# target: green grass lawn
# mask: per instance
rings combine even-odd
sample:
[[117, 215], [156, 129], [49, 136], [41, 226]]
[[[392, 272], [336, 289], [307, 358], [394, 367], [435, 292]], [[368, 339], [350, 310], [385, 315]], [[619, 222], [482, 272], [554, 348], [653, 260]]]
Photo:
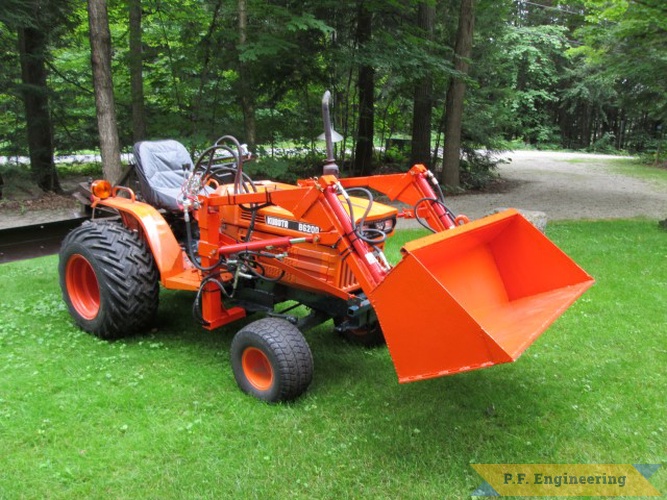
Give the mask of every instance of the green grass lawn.
[[[242, 324], [210, 333], [199, 328], [191, 317], [191, 295], [162, 291], [158, 324], [145, 335], [113, 343], [100, 341], [74, 328], [59, 295], [56, 256], [0, 265], [2, 316], [0, 327], [0, 498], [195, 498], [199, 497], [312, 498], [466, 498], [482, 482], [469, 463], [663, 463], [667, 461], [667, 339], [667, 234], [653, 221], [621, 221], [552, 223], [548, 234], [598, 282], [515, 363], [418, 383], [398, 385], [387, 349], [366, 350], [341, 341], [328, 323], [307, 334], [315, 359], [315, 379], [306, 395], [290, 405], [267, 405], [239, 392], [233, 379], [228, 353], [232, 335]], [[650, 481], [660, 490], [667, 493], [667, 472], [662, 467]], [[411, 238], [417, 233], [405, 231], [400, 237]]]
[[[625, 176], [643, 180], [651, 184], [657, 188], [667, 189], [667, 170], [664, 166], [660, 165], [647, 164], [636, 158], [629, 158], [618, 157], [610, 159], [599, 160], [609, 171]], [[579, 164], [590, 164], [592, 160], [585, 158], [568, 159], [566, 163]]]
[[636, 159], [620, 159], [608, 162], [607, 164], [612, 171], [626, 176], [638, 178], [649, 182], [658, 188], [667, 189], [667, 169], [663, 166], [659, 166], [643, 163]]

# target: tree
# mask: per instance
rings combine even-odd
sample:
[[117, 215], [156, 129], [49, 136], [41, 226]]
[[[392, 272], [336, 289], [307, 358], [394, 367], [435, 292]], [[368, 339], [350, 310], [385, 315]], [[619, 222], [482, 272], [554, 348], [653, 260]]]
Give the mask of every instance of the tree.
[[54, 161], [53, 129], [51, 119], [49, 101], [49, 92], [47, 84], [47, 65], [49, 36], [63, 21], [63, 13], [68, 7], [66, 3], [53, 0], [35, 0], [28, 2], [10, 1], [0, 14], [0, 21], [16, 30], [21, 70], [21, 82], [20, 91], [24, 104], [28, 146], [30, 158], [31, 171], [37, 185], [45, 192], [61, 192], [60, 186]]
[[44, 29], [26, 26], [18, 30], [19, 50], [21, 61], [22, 93], [24, 100], [31, 168], [33, 176], [37, 184], [43, 191], [61, 192], [60, 186], [54, 161], [54, 151], [52, 127], [49, 109], [46, 69], [45, 65], [47, 37]]
[[[372, 65], [363, 62], [359, 67], [358, 75], [359, 108], [355, 160], [355, 170], [361, 175], [370, 173], [374, 149], [374, 132], [375, 82], [375, 71]], [[356, 42], [360, 50], [364, 50], [365, 46], [370, 43], [372, 35], [373, 14], [364, 4], [363, 0], [358, 0]]]
[[132, 129], [133, 141], [136, 142], [146, 138], [145, 108], [144, 103], [143, 76], [142, 36], [141, 27], [142, 13], [141, 0], [128, 0], [129, 16], [129, 65], [131, 86]]
[[635, 135], [632, 146], [636, 149], [645, 148], [651, 142], [656, 143], [660, 134], [660, 127], [667, 119], [667, 81], [664, 76], [667, 72], [667, 7], [662, 0], [589, 0], [585, 3], [588, 8], [587, 25], [576, 32], [584, 42], [580, 47], [571, 50], [572, 54], [584, 56], [587, 63], [602, 79], [614, 81], [619, 101], [615, 103], [625, 113], [623, 130]]
[[513, 120], [503, 129], [510, 138], [522, 138], [525, 142], [533, 144], [558, 142], [558, 124], [554, 119], [560, 104], [559, 97], [563, 90], [560, 86], [563, 82], [568, 64], [565, 54], [569, 47], [566, 30], [563, 26], [543, 25], [535, 26], [511, 26], [501, 41], [509, 58], [504, 70], [504, 75], [512, 89], [503, 102], [513, 112]]
[[[250, 82], [250, 77], [247, 63], [241, 55], [239, 59], [239, 87], [238, 85], [239, 98], [243, 113], [245, 129], [245, 139], [251, 151], [255, 151], [256, 141], [255, 101], [253, 93], [253, 86]], [[247, 0], [238, 0], [238, 33], [239, 37], [238, 42], [239, 50], [241, 54], [246, 48], [247, 43], [248, 19], [248, 9]]]
[[104, 175], [110, 182], [115, 183], [122, 177], [122, 171], [120, 156], [120, 145], [117, 126], [111, 69], [111, 38], [108, 19], [106, 0], [88, 0], [89, 35], [91, 50], [91, 59], [95, 92], [100, 148]]
[[441, 182], [450, 187], [460, 187], [460, 156], [464, 101], [466, 86], [465, 78], [468, 72], [470, 58], [472, 51], [474, 24], [474, 0], [461, 0], [458, 27], [456, 39], [454, 62], [455, 70], [461, 75], [452, 78], [447, 92], [446, 105], [445, 138], [443, 156], [443, 168]]
[[[256, 142], [268, 141], [285, 133], [297, 140], [310, 139], [316, 134], [309, 125], [317, 123], [317, 130], [321, 129], [321, 120], [310, 120], [310, 113], [317, 113], [319, 99], [308, 100], [309, 90], [313, 87], [322, 87], [324, 63], [320, 51], [324, 44], [324, 35], [333, 31], [324, 22], [316, 18], [312, 12], [313, 7], [307, 3], [291, 0], [280, 2], [264, 2], [256, 0], [235, 0], [239, 14], [231, 51], [237, 58], [232, 61], [220, 60], [222, 75], [231, 79], [232, 92], [237, 102], [242, 103], [245, 134], [243, 139], [250, 144], [254, 135]], [[230, 66], [236, 70], [236, 75], [230, 75]], [[321, 97], [319, 88], [316, 93]]]
[[[433, 85], [431, 72], [427, 71], [418, 80], [415, 85], [414, 96], [412, 131], [411, 164], [421, 163], [426, 165], [430, 165], [431, 145], [431, 125], [433, 106], [433, 99], [432, 95]], [[435, 4], [428, 0], [419, 2], [417, 14], [417, 26], [428, 40], [432, 39], [435, 22]]]
[[[176, 0], [108, 2], [108, 22], [114, 50], [109, 75], [105, 76], [107, 93], [114, 99], [117, 124], [108, 125], [104, 114], [115, 109], [108, 98], [97, 113], [90, 68], [90, 29], [86, 29], [87, 6], [72, 3], [65, 16], [58, 14], [70, 0], [4, 0], [0, 18], [10, 29], [0, 31], [0, 122], [1, 154], [27, 155], [29, 128], [33, 150], [39, 150], [33, 139], [51, 140], [50, 150], [71, 151], [96, 147], [98, 130], [116, 130], [122, 144], [148, 136], [177, 137], [195, 151], [226, 132], [257, 145], [286, 141], [311, 148], [321, 129], [318, 100], [326, 88], [334, 92], [336, 128], [347, 140], [338, 151], [353, 151], [355, 162], [341, 162], [342, 169], [371, 174], [375, 159], [374, 138], [412, 137], [412, 162], [429, 163], [430, 130], [437, 123], [436, 151], [440, 148], [442, 132], [446, 129], [445, 183], [456, 186], [459, 152], [507, 147], [507, 140], [524, 140], [534, 144], [559, 143], [571, 147], [624, 147], [632, 151], [656, 146], [667, 106], [665, 20], [664, 0], [477, 0], [436, 0], [323, 0], [319, 2], [242, 0]], [[26, 51], [25, 42], [44, 46], [43, 71], [46, 77], [24, 86], [19, 55], [18, 27], [39, 28], [41, 32], [21, 39]], [[23, 97], [34, 90], [43, 103], [26, 110]], [[56, 171], [47, 159], [41, 184], [46, 186]], [[465, 161], [458, 182], [467, 183], [471, 161]], [[36, 115], [47, 118], [38, 131], [34, 125]], [[408, 163], [400, 153], [391, 160]], [[473, 11], [475, 35], [472, 57]], [[105, 148], [105, 167], [111, 162]]]

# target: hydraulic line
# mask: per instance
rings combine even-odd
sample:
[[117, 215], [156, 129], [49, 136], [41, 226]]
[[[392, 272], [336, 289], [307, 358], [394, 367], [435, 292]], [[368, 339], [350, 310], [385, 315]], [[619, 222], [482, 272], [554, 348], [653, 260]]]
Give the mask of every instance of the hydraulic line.
[[239, 141], [234, 137], [230, 135], [224, 135], [215, 142], [216, 146], [220, 146], [223, 141], [230, 141], [236, 148], [236, 152], [233, 153], [237, 166], [237, 170], [234, 182], [235, 190], [236, 193], [244, 192], [248, 193], [250, 192], [243, 181], [243, 173], [242, 169], [243, 165], [243, 149]]
[[449, 217], [453, 220], [457, 219], [454, 215], [444, 203], [438, 199], [429, 197], [424, 197], [417, 201], [413, 207], [415, 218], [420, 225], [425, 228], [434, 233], [438, 232], [430, 226], [428, 224], [423, 218], [418, 215], [418, 207], [422, 204], [427, 202], [441, 206], [445, 211], [448, 217]]
[[[346, 198], [349, 208], [350, 206], [351, 221], [359, 238], [371, 245], [377, 245], [383, 243], [387, 237], [387, 233], [381, 229], [368, 227], [369, 228], [364, 227], [366, 219], [371, 210], [374, 200], [372, 193], [367, 189], [363, 187], [355, 187], [347, 189], [347, 193], [349, 194], [353, 192], [361, 192], [366, 195], [368, 199], [368, 203], [363, 215], [356, 224], [352, 214], [352, 204], [350, 198]], [[375, 233], [379, 235], [377, 238], [370, 237], [368, 233]]]
[[210, 266], [202, 266], [198, 257], [193, 254], [193, 245], [192, 232], [190, 224], [190, 219], [189, 206], [184, 203], [183, 209], [184, 211], [184, 219], [186, 231], [186, 251], [190, 260], [195, 267], [202, 272], [209, 272], [221, 266], [224, 266], [225, 256], [221, 254], [220, 257], [216, 263]]
[[[381, 266], [373, 252], [370, 250], [365, 242], [359, 238], [354, 229], [353, 225], [338, 198], [336, 185], [331, 185], [324, 189], [323, 194], [329, 205], [334, 213], [335, 217], [339, 220], [345, 235], [350, 239], [350, 243], [354, 248], [357, 254], [366, 263], [366, 268], [370, 274], [373, 280], [375, 285], [379, 284], [382, 280], [386, 272]], [[353, 239], [349, 237], [354, 234], [357, 237]]]
[[450, 229], [456, 226], [455, 221], [450, 212], [445, 206], [443, 201], [437, 198], [433, 188], [434, 186], [444, 200], [444, 196], [433, 174], [429, 171], [426, 175], [421, 175], [416, 177], [415, 181], [420, 189], [420, 191], [426, 195], [425, 197], [438, 202], [432, 204], [432, 208], [438, 219], [445, 229]]
[[202, 295], [207, 284], [212, 283], [218, 286], [224, 296], [230, 298], [234, 295], [234, 289], [230, 294], [225, 287], [224, 283], [217, 279], [223, 271], [212, 274], [203, 279], [198, 290], [193, 303], [193, 310], [192, 308], [193, 316], [196, 321], [203, 325], [205, 323], [200, 311]]

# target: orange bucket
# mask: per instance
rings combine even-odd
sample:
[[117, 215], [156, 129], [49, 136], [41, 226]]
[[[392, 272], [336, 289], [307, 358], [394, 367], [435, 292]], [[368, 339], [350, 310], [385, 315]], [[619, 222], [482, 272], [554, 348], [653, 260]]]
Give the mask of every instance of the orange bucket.
[[403, 258], [369, 296], [378, 317], [400, 381], [407, 382], [458, 373], [516, 360], [528, 346], [580, 296], [593, 284], [594, 280], [545, 236], [515, 210], [507, 211], [407, 243], [402, 250]]

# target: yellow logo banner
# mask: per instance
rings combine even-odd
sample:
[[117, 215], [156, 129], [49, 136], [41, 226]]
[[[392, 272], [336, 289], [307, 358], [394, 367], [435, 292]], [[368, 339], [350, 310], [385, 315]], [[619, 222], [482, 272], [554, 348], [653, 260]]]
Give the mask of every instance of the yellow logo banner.
[[660, 466], [656, 464], [633, 465], [629, 464], [470, 464], [485, 481], [472, 495], [475, 496], [661, 496], [660, 492], [647, 480]]

